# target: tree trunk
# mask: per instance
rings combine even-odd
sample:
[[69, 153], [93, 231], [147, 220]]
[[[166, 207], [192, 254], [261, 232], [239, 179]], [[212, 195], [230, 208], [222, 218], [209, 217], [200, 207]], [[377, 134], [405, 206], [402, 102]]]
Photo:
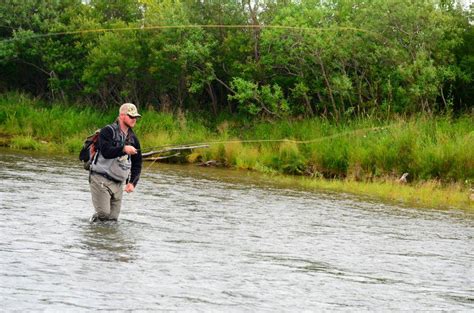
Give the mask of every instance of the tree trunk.
[[[252, 25], [260, 25], [258, 19], [258, 11], [259, 1], [257, 0], [247, 0], [247, 3], [250, 15], [250, 18]], [[259, 46], [259, 42], [261, 30], [259, 27], [254, 27], [252, 28], [254, 43], [254, 57], [256, 62], [258, 62], [260, 57]], [[254, 3], [254, 6], [252, 6], [252, 3]]]
[[323, 60], [322, 59], [319, 52], [316, 52], [317, 59], [320, 66], [324, 81], [329, 94], [330, 100], [335, 114], [335, 118], [337, 122], [339, 119], [339, 112], [337, 108], [332, 89], [326, 71]]
[[209, 83], [207, 83], [207, 91], [211, 99], [211, 104], [212, 110], [215, 116], [217, 115], [217, 110], [218, 112], [217, 105], [217, 99], [213, 88], [211, 84]]

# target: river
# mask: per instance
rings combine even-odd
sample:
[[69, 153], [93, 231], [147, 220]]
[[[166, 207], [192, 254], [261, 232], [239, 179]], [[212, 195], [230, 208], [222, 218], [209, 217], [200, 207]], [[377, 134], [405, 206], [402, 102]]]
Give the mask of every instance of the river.
[[86, 172], [73, 157], [48, 156], [2, 149], [0, 153], [0, 311], [89, 311], [93, 310], [132, 311], [251, 312], [352, 311], [410, 311], [417, 310], [472, 311], [474, 307], [473, 263], [474, 259], [474, 218], [473, 213], [409, 208], [358, 199], [348, 195], [280, 188], [251, 173], [186, 166], [145, 163], [141, 179], [135, 193], [125, 195], [120, 219], [117, 223], [89, 224], [88, 219], [93, 213]]

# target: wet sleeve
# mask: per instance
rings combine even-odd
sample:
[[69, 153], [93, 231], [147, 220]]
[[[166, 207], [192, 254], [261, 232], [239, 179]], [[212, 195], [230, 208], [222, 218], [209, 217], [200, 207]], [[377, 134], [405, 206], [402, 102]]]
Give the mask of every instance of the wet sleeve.
[[134, 155], [131, 156], [132, 167], [131, 168], [131, 173], [129, 183], [131, 183], [135, 186], [136, 186], [140, 177], [142, 166], [142, 155], [140, 143], [137, 137], [135, 135], [133, 146], [137, 149], [138, 153]]
[[99, 136], [99, 149], [104, 158], [109, 159], [116, 158], [125, 155], [123, 151], [123, 145], [116, 147], [114, 146], [114, 142], [113, 138], [114, 138], [113, 130], [108, 126], [105, 127], [101, 129]]

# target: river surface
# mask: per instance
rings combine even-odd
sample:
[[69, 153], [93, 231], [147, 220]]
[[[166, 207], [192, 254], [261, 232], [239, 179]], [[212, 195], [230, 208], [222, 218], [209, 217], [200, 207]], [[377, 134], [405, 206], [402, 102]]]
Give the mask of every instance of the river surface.
[[3, 149], [0, 154], [0, 311], [96, 311], [276, 312], [331, 311], [474, 311], [474, 215], [466, 212], [415, 209], [361, 200], [351, 196], [280, 188], [246, 172], [200, 168], [195, 166], [144, 165], [141, 181], [134, 193], [125, 195], [120, 218], [117, 223], [91, 224], [87, 220], [93, 213], [86, 172], [74, 158], [21, 153]]

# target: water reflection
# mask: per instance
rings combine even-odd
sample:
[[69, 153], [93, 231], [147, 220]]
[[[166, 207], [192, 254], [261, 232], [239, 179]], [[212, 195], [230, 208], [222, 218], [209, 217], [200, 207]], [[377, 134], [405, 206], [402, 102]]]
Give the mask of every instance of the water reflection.
[[81, 241], [83, 248], [87, 253], [89, 257], [95, 259], [103, 261], [112, 262], [118, 261], [121, 262], [133, 262], [136, 258], [135, 250], [136, 251], [135, 241], [132, 235], [127, 232], [127, 227], [120, 224], [123, 222], [103, 222], [95, 223], [82, 227], [81, 234], [82, 239]]

